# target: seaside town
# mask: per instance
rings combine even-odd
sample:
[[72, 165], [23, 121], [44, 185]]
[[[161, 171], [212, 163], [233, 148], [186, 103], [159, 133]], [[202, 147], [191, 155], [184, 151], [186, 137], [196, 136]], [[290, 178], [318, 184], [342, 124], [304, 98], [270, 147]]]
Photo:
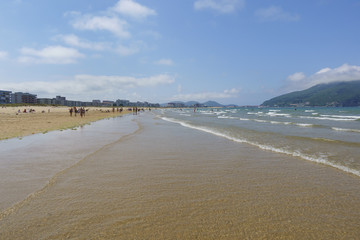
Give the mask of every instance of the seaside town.
[[58, 105], [72, 107], [123, 107], [127, 106], [138, 107], [160, 107], [160, 104], [156, 103], [142, 102], [139, 101], [135, 102], [131, 102], [128, 100], [123, 100], [119, 99], [115, 101], [107, 100], [93, 100], [90, 102], [79, 101], [71, 100], [67, 100], [66, 97], [61, 96], [57, 96], [54, 98], [38, 98], [36, 94], [27, 93], [21, 92], [14, 92], [10, 91], [0, 90], [0, 104], [28, 104], [51, 105]]

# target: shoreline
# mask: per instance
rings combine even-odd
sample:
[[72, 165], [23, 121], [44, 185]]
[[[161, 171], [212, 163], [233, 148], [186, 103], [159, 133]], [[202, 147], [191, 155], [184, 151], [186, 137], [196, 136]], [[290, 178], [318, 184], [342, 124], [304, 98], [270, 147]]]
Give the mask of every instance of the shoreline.
[[[71, 118], [69, 111], [70, 107], [60, 106], [8, 106], [0, 108], [0, 141], [13, 138], [20, 138], [34, 134], [42, 133], [46, 133], [51, 131], [71, 129], [104, 119], [120, 116], [131, 113], [133, 113], [126, 108], [121, 112], [116, 110], [119, 108], [114, 109], [111, 107], [86, 107], [87, 110], [84, 117], [80, 117], [80, 113], [75, 117], [74, 113]], [[30, 109], [36, 110], [31, 112]], [[23, 112], [26, 108], [26, 113]]]
[[[149, 114], [141, 114], [139, 118], [131, 116], [115, 119], [84, 128], [84, 135], [79, 131], [69, 131], [65, 140], [64, 132], [58, 135], [62, 141], [49, 141], [53, 135], [40, 136], [51, 159], [36, 150], [45, 148], [41, 143], [28, 146], [27, 139], [18, 142], [26, 147], [25, 151], [7, 151], [13, 159], [23, 155], [23, 165], [7, 158], [17, 173], [19, 182], [13, 181], [17, 177], [8, 170], [1, 177], [8, 180], [5, 189], [17, 196], [20, 192], [19, 183], [33, 185], [21, 175], [25, 171], [38, 178], [39, 173], [46, 172], [52, 181], [33, 197], [27, 198], [8, 210], [0, 221], [0, 235], [5, 239], [49, 238], [54, 239], [76, 238], [133, 239], [172, 239], [176, 238], [187, 239], [241, 239], [245, 238], [262, 239], [274, 239], [321, 238], [325, 239], [356, 238], [359, 234], [359, 188], [358, 179], [322, 165], [318, 165], [280, 154], [261, 151], [253, 146], [239, 143], [164, 121]], [[66, 146], [73, 147], [84, 154], [63, 170], [53, 168], [68, 158], [63, 155], [76, 156], [71, 148], [66, 150]], [[95, 151], [87, 152], [89, 142], [95, 145], [110, 137], [106, 143]], [[10, 194], [4, 193], [0, 194], [5, 201]], [[136, 125], [141, 126], [141, 131], [136, 130]], [[26, 164], [30, 156], [32, 164]], [[48, 174], [49, 169], [56, 175]], [[116, 135], [113, 128], [118, 128]]]

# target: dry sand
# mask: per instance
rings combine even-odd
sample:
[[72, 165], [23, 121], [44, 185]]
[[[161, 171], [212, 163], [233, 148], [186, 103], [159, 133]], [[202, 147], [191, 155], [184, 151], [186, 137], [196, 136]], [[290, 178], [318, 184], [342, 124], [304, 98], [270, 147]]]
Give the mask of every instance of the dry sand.
[[[111, 108], [101, 107], [87, 107], [88, 111], [86, 113], [85, 117], [81, 118], [79, 113], [75, 118], [74, 112], [71, 118], [69, 112], [70, 107], [40, 106], [18, 106], [16, 107], [0, 107], [0, 140], [5, 139], [24, 136], [39, 133], [44, 133], [50, 131], [72, 128], [102, 119], [130, 113], [125, 107], [123, 113], [119, 113], [116, 108], [114, 113]], [[29, 113], [30, 109], [34, 109], [36, 111]], [[24, 109], [26, 109], [26, 113], [23, 113]], [[19, 109], [21, 113], [17, 113]]]

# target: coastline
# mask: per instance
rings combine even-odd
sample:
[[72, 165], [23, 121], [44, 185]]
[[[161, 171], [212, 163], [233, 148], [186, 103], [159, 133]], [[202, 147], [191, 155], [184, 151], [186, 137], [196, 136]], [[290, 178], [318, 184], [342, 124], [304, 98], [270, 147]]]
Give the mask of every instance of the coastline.
[[[40, 191], [32, 191], [34, 194], [4, 212], [0, 224], [0, 239], [42, 239], [216, 239], [296, 239], [300, 238], [313, 239], [330, 239], [355, 238], [360, 235], [358, 227], [360, 203], [358, 178], [327, 167], [280, 154], [263, 151], [246, 144], [242, 144], [204, 132], [197, 131], [164, 121], [154, 115], [148, 113], [135, 116], [111, 119], [112, 127], [106, 121], [101, 123], [112, 131], [105, 137], [104, 129], [96, 124], [85, 127], [82, 135], [75, 139], [73, 135], [82, 131], [63, 131], [58, 134], [69, 133], [72, 142], [81, 143], [88, 148], [88, 141], [77, 141], [87, 135], [88, 130], [93, 130], [93, 134], [87, 138], [100, 143], [110, 136], [114, 138], [98, 150], [86, 153], [64, 170], [58, 171]], [[53, 165], [64, 162], [64, 146], [69, 140], [45, 142], [59, 146], [59, 152], [48, 152], [52, 158], [60, 157]], [[34, 165], [32, 160], [31, 165], [24, 165], [23, 170], [38, 174], [42, 169], [38, 167], [28, 168]], [[47, 171], [53, 167], [43, 164], [51, 159], [41, 156], [46, 160], [37, 163]], [[40, 152], [34, 151], [25, 153], [26, 159], [31, 155], [35, 161], [40, 159], [32, 154]], [[28, 137], [50, 138], [53, 133]], [[114, 126], [122, 127], [115, 136], [112, 133]], [[18, 188], [7, 185], [8, 190], [14, 190]], [[24, 145], [28, 138], [21, 141], [14, 139]], [[21, 170], [18, 163], [14, 169]], [[4, 198], [9, 194], [0, 194]], [[50, 145], [46, 149], [54, 149]]]
[[[85, 116], [81, 118], [79, 113], [75, 118], [75, 113], [71, 118], [69, 111], [70, 107], [60, 106], [12, 106], [8, 107], [0, 107], [0, 141], [3, 140], [13, 138], [21, 138], [30, 135], [40, 133], [46, 133], [50, 131], [70, 129], [85, 125], [100, 120], [132, 113], [125, 108], [123, 112], [118, 112], [116, 107], [114, 113], [112, 107], [86, 107], [87, 110]], [[31, 108], [36, 111], [29, 112]], [[26, 108], [26, 113], [23, 112]]]

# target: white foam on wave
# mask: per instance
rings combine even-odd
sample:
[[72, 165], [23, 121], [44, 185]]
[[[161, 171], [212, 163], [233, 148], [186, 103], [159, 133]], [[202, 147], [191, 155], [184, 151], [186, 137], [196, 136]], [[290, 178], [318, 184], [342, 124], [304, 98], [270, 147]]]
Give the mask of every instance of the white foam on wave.
[[289, 122], [284, 122], [274, 121], [270, 121], [270, 123], [275, 124], [280, 124], [289, 125], [293, 123]]
[[291, 115], [290, 114], [280, 113], [272, 112], [270, 112], [266, 114], [272, 117], [280, 116], [283, 117], [291, 117]]
[[325, 120], [338, 121], [354, 121], [358, 119], [350, 118], [341, 118], [325, 117], [316, 117], [304, 116], [300, 116], [300, 118], [307, 119]]
[[314, 112], [314, 110], [305, 110], [305, 112]]
[[265, 123], [269, 121], [257, 119], [254, 119], [254, 121], [262, 123]]
[[290, 151], [286, 149], [282, 148], [272, 147], [274, 146], [262, 144], [254, 141], [250, 141], [246, 139], [231, 136], [227, 133], [223, 133], [211, 128], [203, 126], [195, 126], [189, 123], [174, 119], [165, 117], [160, 117], [166, 121], [176, 123], [188, 128], [194, 129], [212, 134], [221, 137], [228, 139], [232, 141], [240, 143], [244, 143], [255, 146], [263, 150], [270, 151], [277, 153], [285, 154], [291, 156], [300, 158], [309, 161], [324, 164], [355, 175], [360, 177], [360, 171], [353, 169], [334, 163], [328, 161], [326, 155], [320, 153], [320, 156], [313, 156], [301, 153], [300, 151]]
[[319, 115], [322, 117], [328, 117], [338, 119], [343, 119], [356, 120], [360, 119], [360, 116], [356, 116], [342, 115]]
[[358, 129], [348, 129], [340, 128], [332, 127], [332, 129], [338, 131], [351, 132], [360, 133], [360, 130]]
[[268, 123], [275, 124], [280, 125], [278, 124], [289, 125], [295, 125], [301, 127], [314, 127], [314, 125], [313, 124], [301, 123], [285, 122], [275, 121], [271, 121], [256, 119], [247, 119], [245, 120], [250, 120], [261, 123]]
[[313, 127], [314, 125], [313, 124], [299, 123], [295, 123], [295, 125], [303, 127]]
[[232, 117], [224, 115], [219, 115], [221, 116], [217, 116], [217, 118], [222, 119], [237, 119], [234, 117]]
[[248, 115], [255, 115], [260, 116], [264, 116], [264, 113], [262, 112], [247, 112]]

